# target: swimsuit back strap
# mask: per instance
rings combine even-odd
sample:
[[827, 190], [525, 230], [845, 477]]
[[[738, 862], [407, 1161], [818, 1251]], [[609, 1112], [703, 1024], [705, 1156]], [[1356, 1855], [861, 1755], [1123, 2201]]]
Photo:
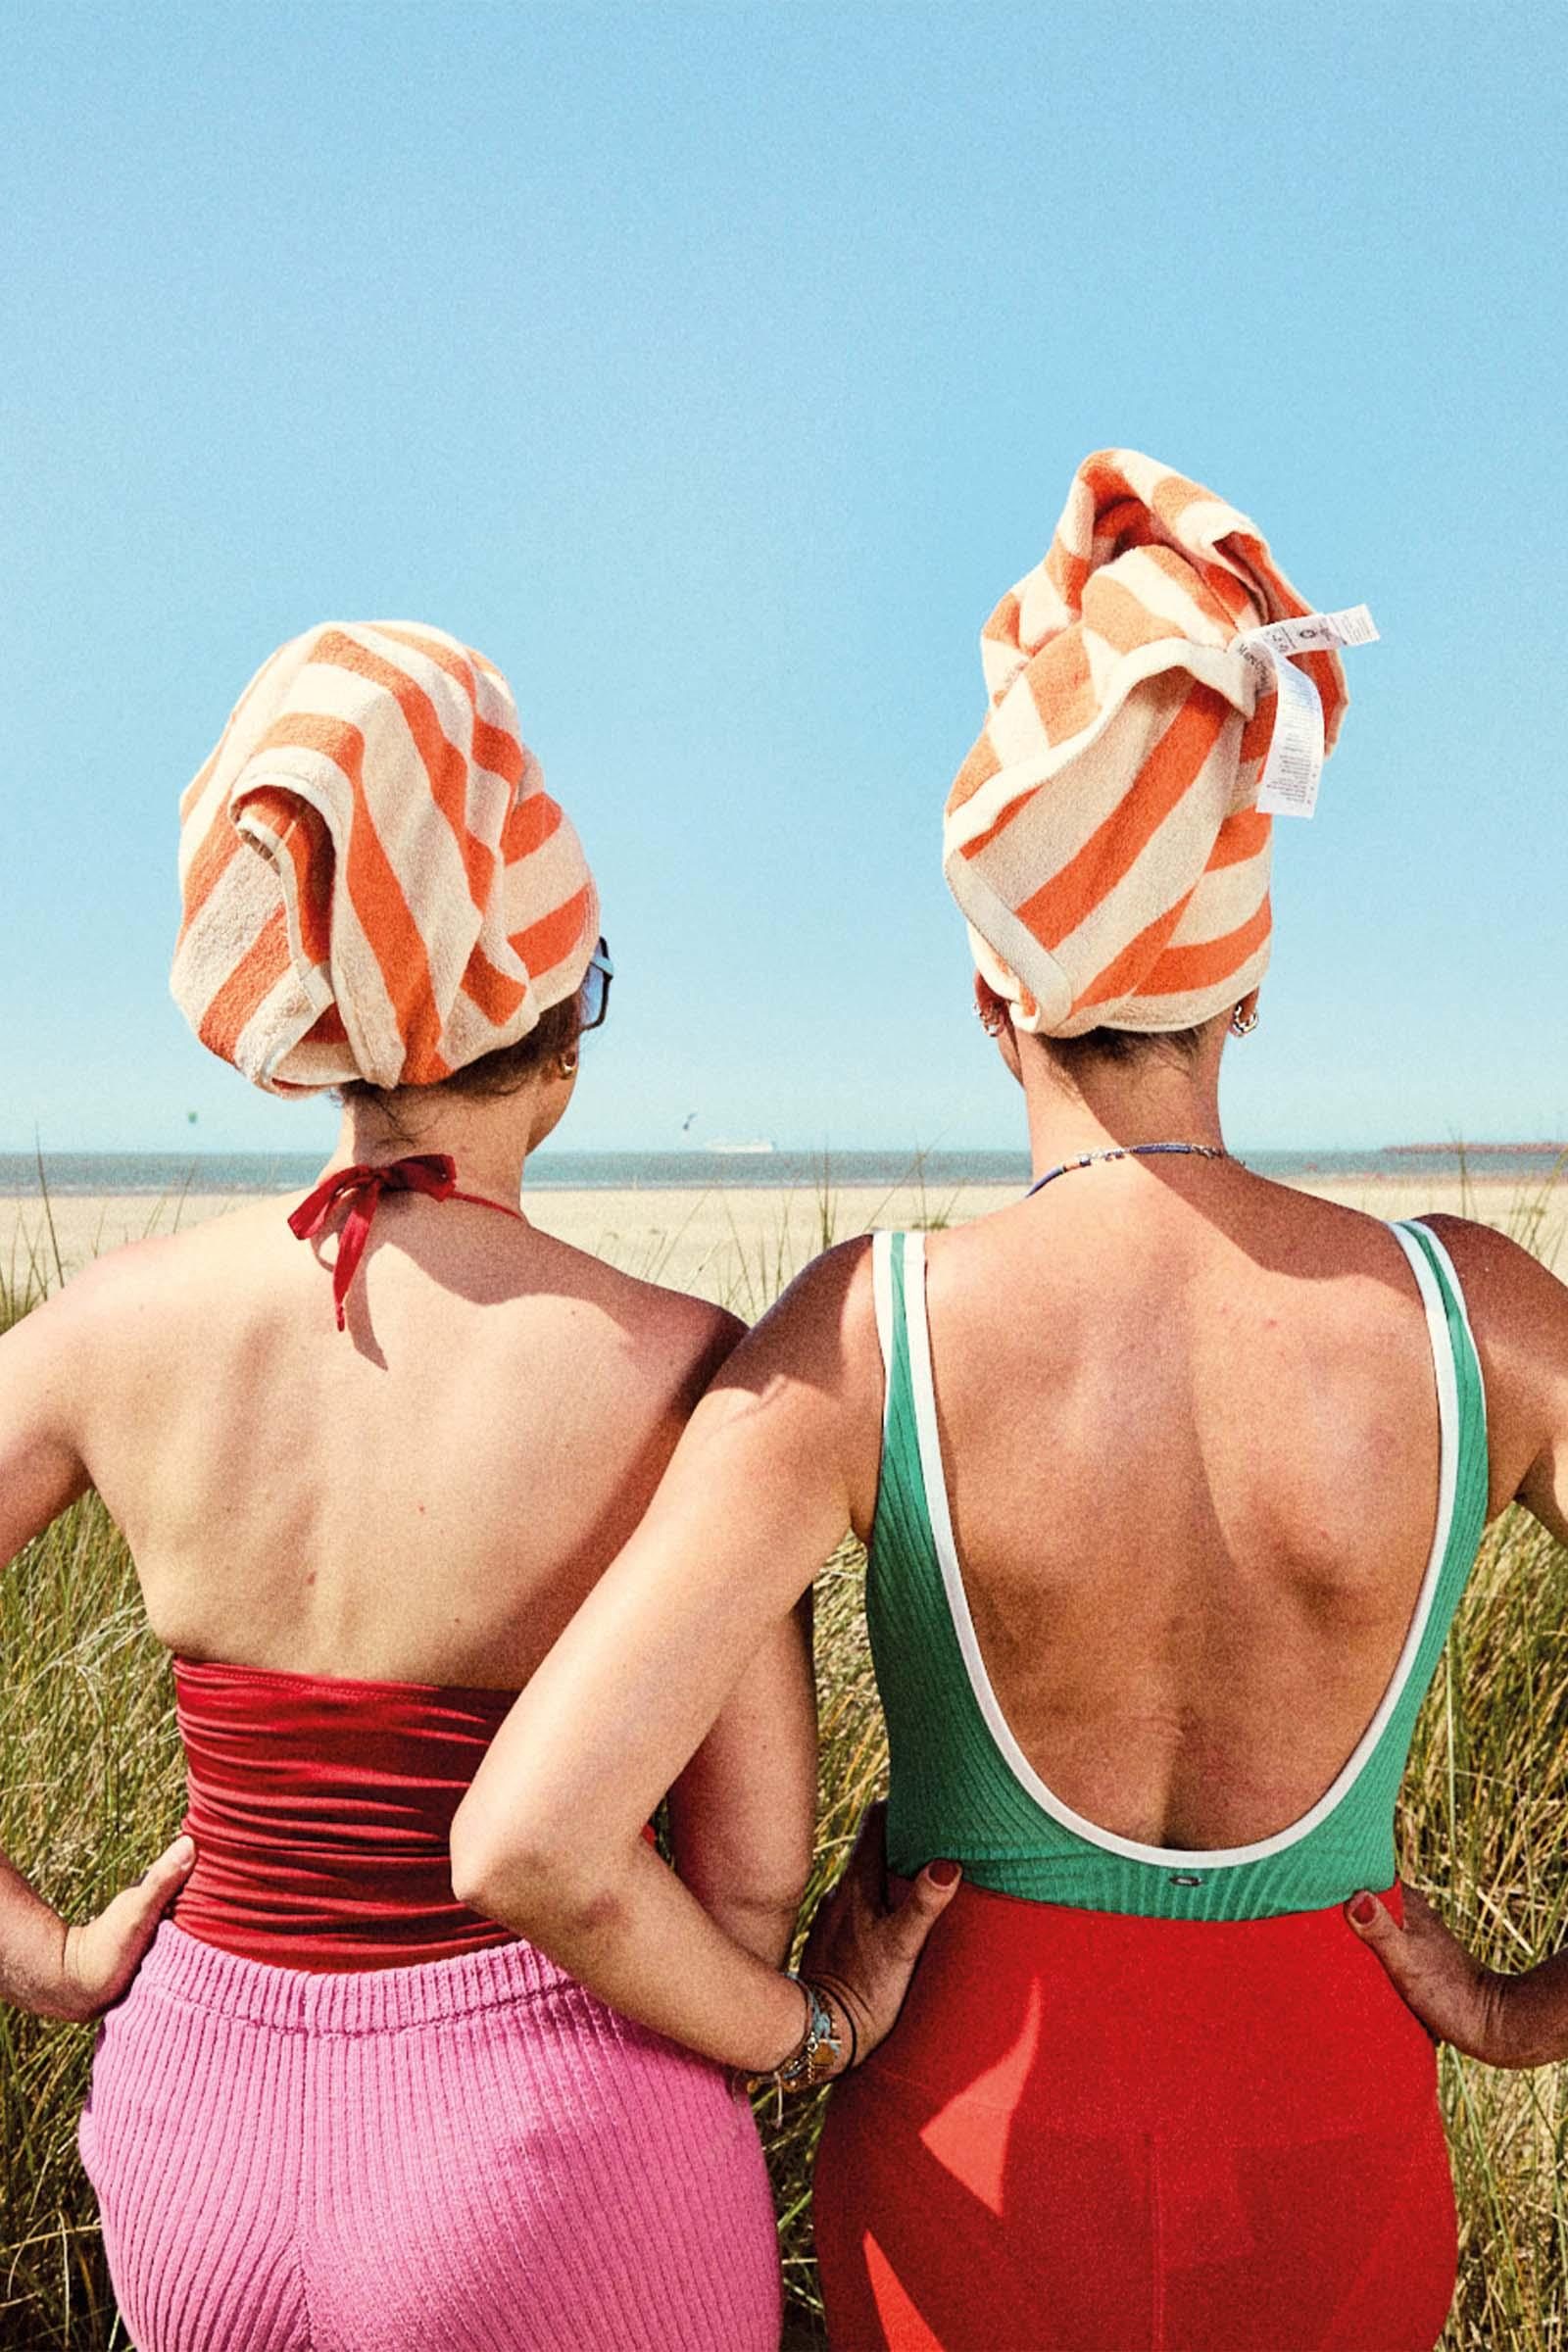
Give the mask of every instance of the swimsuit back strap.
[[908, 1236], [901, 1231], [877, 1233], [873, 1241], [873, 1297], [884, 1374], [883, 1450], [882, 1471], [885, 1478], [892, 1464], [903, 1472], [906, 1486], [911, 1481], [923, 1514], [923, 1489], [920, 1482], [916, 1401], [910, 1356], [906, 1301], [909, 1264]]

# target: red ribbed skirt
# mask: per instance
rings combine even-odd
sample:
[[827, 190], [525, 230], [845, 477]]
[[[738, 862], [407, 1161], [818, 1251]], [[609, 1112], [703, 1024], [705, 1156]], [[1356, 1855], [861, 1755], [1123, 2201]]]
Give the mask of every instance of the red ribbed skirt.
[[1430, 2352], [1444, 2328], [1455, 2279], [1455, 2215], [1430, 2040], [1338, 1910], [1233, 1924], [1147, 1920], [1015, 1900], [964, 1886], [934, 1930], [895, 2034], [832, 2096], [815, 2178], [815, 2230], [834, 2352]]

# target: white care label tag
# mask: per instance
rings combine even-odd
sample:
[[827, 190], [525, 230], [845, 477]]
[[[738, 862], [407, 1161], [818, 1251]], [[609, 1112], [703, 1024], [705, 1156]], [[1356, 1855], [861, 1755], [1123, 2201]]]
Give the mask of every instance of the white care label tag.
[[1265, 625], [1248, 633], [1234, 641], [1243, 649], [1251, 644], [1266, 644], [1288, 655], [1316, 650], [1337, 650], [1378, 641], [1380, 635], [1365, 604], [1337, 612], [1303, 614]]
[[1366, 605], [1332, 613], [1308, 613], [1271, 623], [1236, 637], [1232, 645], [1252, 670], [1258, 695], [1274, 692], [1278, 698], [1274, 728], [1254, 806], [1263, 814], [1310, 817], [1314, 811], [1325, 755], [1321, 701], [1311, 678], [1293, 664], [1290, 656], [1303, 652], [1336, 650], [1377, 641], [1379, 634]]
[[1267, 815], [1312, 816], [1325, 756], [1321, 701], [1314, 683], [1276, 648], [1236, 642], [1254, 674], [1259, 696], [1275, 691], [1278, 698], [1272, 736], [1255, 802], [1256, 810]]

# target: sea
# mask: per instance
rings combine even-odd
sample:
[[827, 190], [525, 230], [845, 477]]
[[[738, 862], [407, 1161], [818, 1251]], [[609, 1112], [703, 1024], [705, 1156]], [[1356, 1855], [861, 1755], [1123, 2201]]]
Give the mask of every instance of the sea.
[[[1027, 1154], [1019, 1151], [782, 1150], [748, 1145], [696, 1151], [576, 1152], [545, 1147], [528, 1161], [529, 1190], [796, 1189], [805, 1191], [919, 1186], [937, 1194], [965, 1186], [1022, 1186], [1030, 1174]], [[306, 1189], [322, 1164], [314, 1154], [240, 1152], [47, 1152], [0, 1154], [0, 1197], [36, 1197], [42, 1184], [55, 1197], [120, 1195], [267, 1195]], [[1499, 1176], [1523, 1186], [1568, 1176], [1568, 1143], [1395, 1145], [1361, 1150], [1237, 1151], [1258, 1173], [1286, 1181], [1377, 1177], [1404, 1183]]]

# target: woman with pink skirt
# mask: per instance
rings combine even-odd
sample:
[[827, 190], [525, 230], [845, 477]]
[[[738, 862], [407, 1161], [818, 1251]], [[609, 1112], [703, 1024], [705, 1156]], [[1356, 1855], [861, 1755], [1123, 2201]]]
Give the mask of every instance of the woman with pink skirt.
[[[604, 1018], [611, 976], [589, 866], [520, 737], [507, 682], [480, 657], [435, 628], [361, 623], [314, 629], [265, 664], [183, 801], [175, 997], [205, 1045], [273, 1095], [337, 1091], [342, 1134], [318, 1187], [290, 1213], [271, 1200], [99, 1260], [0, 1341], [0, 1559], [7, 1559], [93, 1484], [129, 1541], [152, 1627], [171, 1649], [191, 1798], [183, 1836], [90, 1925], [69, 1927], [9, 1864], [0, 1877], [0, 1995], [49, 2016], [104, 2019], [81, 2135], [123, 2318], [139, 2352], [773, 2352], [780, 2323], [776, 2239], [762, 2156], [744, 2091], [730, 2074], [619, 2016], [531, 1946], [453, 1894], [449, 1825], [497, 1726], [642, 1513], [702, 1387], [737, 1338], [735, 1320], [707, 1303], [635, 1280], [535, 1229], [518, 1206], [524, 1163], [571, 1100], [582, 1035]], [[763, 1648], [669, 1803], [676, 1868], [714, 1919], [762, 1962], [781, 1960], [808, 1866], [811, 1831], [810, 1703], [804, 1640], [792, 1625]]]

